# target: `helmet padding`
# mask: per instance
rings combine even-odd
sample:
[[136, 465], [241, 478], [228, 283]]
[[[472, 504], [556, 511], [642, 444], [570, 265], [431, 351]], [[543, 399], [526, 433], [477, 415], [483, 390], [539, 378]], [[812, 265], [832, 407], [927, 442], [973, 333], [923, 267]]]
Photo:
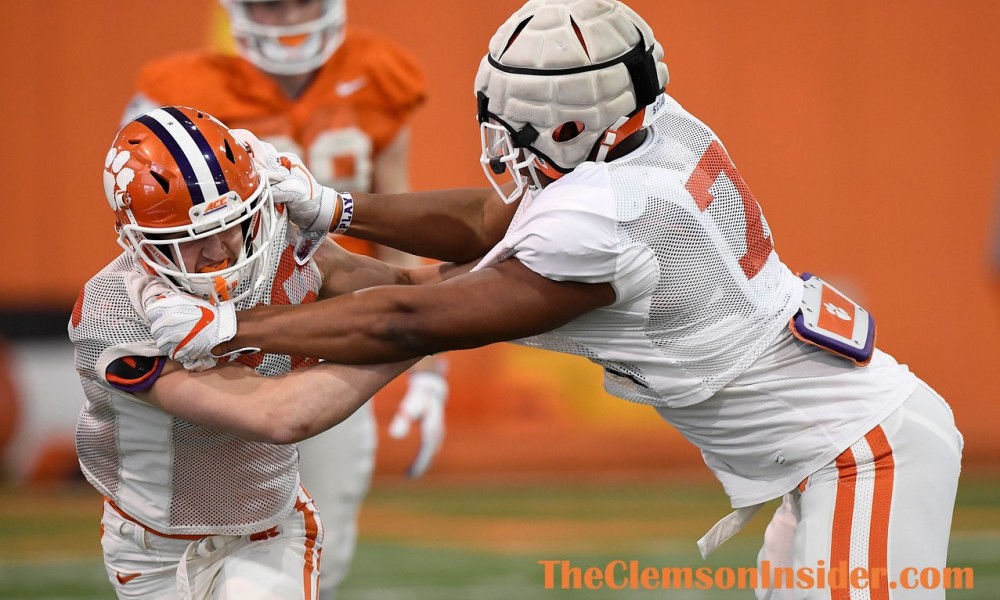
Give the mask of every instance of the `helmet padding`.
[[486, 97], [486, 102], [480, 97], [480, 120], [496, 119], [511, 131], [513, 137], [530, 125], [537, 133], [526, 147], [561, 172], [568, 172], [587, 159], [607, 129], [651, 103], [667, 83], [668, 75], [661, 46], [644, 20], [622, 3], [614, 0], [531, 0], [505, 22], [491, 39], [489, 53], [482, 59], [474, 88]]

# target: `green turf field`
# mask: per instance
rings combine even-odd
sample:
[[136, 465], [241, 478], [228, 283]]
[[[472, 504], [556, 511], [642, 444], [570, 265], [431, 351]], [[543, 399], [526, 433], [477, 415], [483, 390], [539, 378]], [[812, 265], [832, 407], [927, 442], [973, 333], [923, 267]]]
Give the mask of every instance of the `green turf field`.
[[[579, 598], [588, 599], [613, 598], [708, 599], [753, 598], [747, 590], [573, 591], [545, 590], [540, 560], [571, 560], [576, 567], [602, 566], [613, 560], [638, 560], [643, 567], [745, 567], [753, 565], [767, 515], [760, 513], [748, 527], [703, 563], [693, 542], [729, 509], [716, 484], [705, 482], [668, 485], [625, 483], [594, 485], [465, 485], [419, 482], [415, 484], [376, 484], [364, 508], [360, 543], [352, 572], [342, 588], [341, 600], [463, 600]], [[98, 546], [99, 497], [86, 487], [61, 491], [27, 491], [0, 487], [0, 599], [92, 599], [113, 597], [101, 564]], [[948, 593], [954, 599], [994, 599], [1000, 596], [1000, 481], [967, 478], [959, 493], [949, 564], [974, 568], [976, 589]]]

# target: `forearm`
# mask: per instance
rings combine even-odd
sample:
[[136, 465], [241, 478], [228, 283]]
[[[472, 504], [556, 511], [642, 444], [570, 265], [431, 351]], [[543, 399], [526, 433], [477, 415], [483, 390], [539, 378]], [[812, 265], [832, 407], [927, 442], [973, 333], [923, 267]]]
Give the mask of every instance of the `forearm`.
[[398, 194], [352, 194], [355, 202], [353, 220], [347, 235], [395, 248], [411, 254], [452, 262], [468, 262], [483, 255], [502, 239], [516, 205], [506, 205], [498, 199], [494, 190], [488, 189], [464, 189]]
[[233, 339], [214, 348], [214, 354], [250, 347], [260, 348], [268, 352], [315, 357], [348, 364], [370, 364], [403, 360], [450, 350], [466, 349], [551, 331], [590, 311], [614, 303], [617, 294], [611, 285], [553, 281], [534, 273], [514, 258], [488, 268], [467, 273], [437, 284], [376, 287], [313, 303], [295, 306], [260, 306], [237, 314], [237, 333]]
[[294, 443], [315, 435], [343, 421], [387, 383], [417, 361], [365, 366], [355, 366], [326, 363], [273, 377], [264, 377], [247, 368], [231, 365], [197, 373], [180, 371], [161, 378], [144, 398], [167, 412], [191, 422], [250, 440], [279, 444]]
[[[277, 403], [273, 412], [281, 411], [280, 419], [282, 434], [287, 443], [296, 443], [325, 431], [343, 422], [394, 378], [408, 369], [420, 359], [373, 365], [347, 365], [332, 363], [323, 363], [310, 368], [309, 372], [303, 375], [311, 381], [299, 383], [297, 391], [285, 390], [281, 402]], [[309, 387], [310, 382], [316, 385], [316, 389]]]
[[[415, 334], [414, 329], [420, 327], [416, 311], [405, 299], [405, 294], [394, 293], [398, 285], [364, 290], [304, 305], [290, 306], [259, 306], [237, 313], [238, 323], [237, 334], [232, 340], [216, 348], [216, 352], [225, 352], [247, 347], [261, 348], [265, 352], [315, 357], [346, 364], [367, 364], [397, 361], [420, 357], [436, 351], [424, 336]], [[415, 290], [423, 286], [403, 286]]]
[[448, 263], [442, 263], [406, 269], [402, 273], [395, 283], [406, 285], [423, 285], [439, 283], [468, 272], [479, 262], [478, 259], [464, 264]]

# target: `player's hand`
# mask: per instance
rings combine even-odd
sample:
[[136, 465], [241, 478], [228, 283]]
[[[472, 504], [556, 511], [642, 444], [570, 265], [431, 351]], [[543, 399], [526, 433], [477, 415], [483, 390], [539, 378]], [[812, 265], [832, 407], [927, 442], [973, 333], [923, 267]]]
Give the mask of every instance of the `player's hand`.
[[150, 326], [152, 335], [159, 349], [170, 358], [181, 362], [186, 369], [199, 371], [214, 367], [219, 357], [211, 353], [212, 348], [233, 338], [236, 333], [235, 306], [230, 302], [224, 302], [216, 306], [201, 299], [171, 291], [166, 293], [152, 286], [144, 291], [142, 301]]
[[231, 131], [236, 140], [248, 149], [255, 165], [260, 170], [265, 173], [272, 164], [277, 160], [278, 152], [274, 145], [259, 139], [257, 136], [250, 131], [245, 129], [232, 129]]
[[440, 448], [445, 434], [444, 415], [444, 407], [448, 394], [448, 384], [444, 376], [434, 371], [418, 371], [410, 374], [408, 389], [389, 427], [390, 436], [397, 439], [407, 437], [412, 421], [419, 420], [421, 429], [421, 444], [415, 459], [408, 469], [407, 475], [412, 478], [417, 478], [425, 473]]
[[295, 258], [297, 263], [302, 265], [307, 263], [328, 233], [335, 213], [339, 204], [337, 192], [332, 189], [321, 186], [304, 164], [301, 158], [292, 153], [279, 153], [274, 146], [257, 138], [253, 133], [247, 130], [233, 130], [234, 136], [251, 150], [255, 164], [270, 183], [273, 199], [276, 204], [283, 204], [287, 207], [289, 218], [300, 230], [300, 238], [295, 247]]
[[321, 186], [304, 165], [299, 157], [290, 153], [280, 153], [272, 167], [267, 173], [275, 202], [284, 205], [288, 208], [290, 220], [300, 228], [300, 238], [296, 244], [294, 254], [296, 262], [301, 265], [307, 263], [329, 232], [331, 223], [339, 203], [337, 193], [333, 189]]

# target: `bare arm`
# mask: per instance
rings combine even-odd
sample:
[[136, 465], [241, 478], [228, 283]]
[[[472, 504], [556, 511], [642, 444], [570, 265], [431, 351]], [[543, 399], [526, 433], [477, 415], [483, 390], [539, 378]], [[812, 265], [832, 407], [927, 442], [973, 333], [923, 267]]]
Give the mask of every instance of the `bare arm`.
[[360, 364], [403, 360], [443, 351], [476, 347], [550, 331], [590, 311], [613, 302], [616, 296], [611, 285], [552, 281], [534, 273], [514, 258], [484, 270], [461, 274], [441, 283], [416, 286], [387, 286], [372, 288], [303, 306], [260, 306], [239, 314], [238, 336], [219, 347], [216, 352], [252, 346], [272, 352], [319, 357], [343, 363]]
[[319, 298], [329, 298], [371, 287], [387, 285], [415, 285], [436, 283], [470, 270], [473, 263], [462, 265], [446, 263], [408, 268], [389, 264], [374, 258], [349, 252], [328, 237], [313, 257], [323, 277], [323, 281], [319, 294]]
[[347, 235], [394, 248], [412, 254], [452, 262], [464, 263], [482, 256], [502, 239], [517, 207], [517, 202], [509, 205], [503, 203], [492, 188], [482, 189], [463, 189], [393, 194], [353, 194], [355, 204], [353, 221]]
[[410, 283], [406, 269], [388, 264], [371, 257], [346, 251], [330, 237], [326, 238], [313, 258], [323, 278], [319, 294], [319, 298], [328, 298], [374, 286]]
[[412, 360], [393, 364], [358, 366], [324, 363], [273, 377], [264, 377], [244, 365], [228, 364], [203, 372], [188, 372], [172, 361], [150, 390], [137, 395], [142, 399], [186, 421], [232, 434], [243, 439], [279, 444], [296, 443], [328, 429], [346, 419], [386, 384], [417, 361]]

